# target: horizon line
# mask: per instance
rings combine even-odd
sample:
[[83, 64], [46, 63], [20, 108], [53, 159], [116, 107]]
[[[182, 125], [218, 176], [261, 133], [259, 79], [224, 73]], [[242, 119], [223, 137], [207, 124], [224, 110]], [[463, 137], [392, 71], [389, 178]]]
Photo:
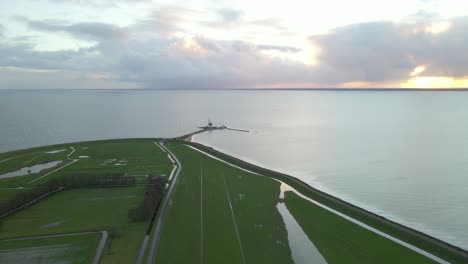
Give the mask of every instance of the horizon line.
[[69, 88], [71, 89], [63, 88], [0, 88], [0, 91], [69, 91], [87, 91], [92, 90], [101, 91], [105, 90], [114, 91], [122, 90], [120, 91], [237, 91], [235, 90], [242, 91], [407, 91], [411, 92], [415, 91], [419, 91], [423, 92], [428, 91], [468, 91], [468, 88], [190, 88], [186, 89], [176, 88], [126, 88], [122, 89], [114, 88]]

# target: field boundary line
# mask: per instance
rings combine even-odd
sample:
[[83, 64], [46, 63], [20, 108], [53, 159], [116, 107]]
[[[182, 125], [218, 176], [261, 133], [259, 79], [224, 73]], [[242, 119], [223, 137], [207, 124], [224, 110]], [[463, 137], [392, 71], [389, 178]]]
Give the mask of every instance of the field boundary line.
[[30, 184], [35, 182], [45, 177], [62, 169], [78, 161], [78, 159], [76, 159], [52, 171], [29, 182], [26, 184]]
[[230, 209], [234, 224], [238, 240], [241, 253], [243, 261], [243, 264], [246, 264], [242, 246], [240, 235], [238, 230], [237, 223], [233, 210], [233, 207], [231, 202], [230, 195], [228, 190], [224, 173], [223, 172], [224, 187], [225, 185], [226, 194], [228, 198]]
[[200, 214], [200, 231], [201, 229], [200, 238], [201, 241], [200, 246], [200, 263], [202, 264], [203, 262], [203, 231], [204, 233], [203, 226], [203, 176], [203, 163], [201, 159], [200, 161], [200, 207], [201, 205]]
[[0, 218], [2, 218], [9, 215], [26, 207], [33, 204], [38, 201], [52, 194], [62, 190], [65, 188], [63, 187], [61, 187], [56, 190], [49, 192], [27, 203], [8, 212], [1, 215], [0, 214]]
[[104, 230], [100, 231], [92, 231], [73, 233], [63, 234], [49, 235], [37, 236], [29, 237], [15, 238], [0, 240], [0, 242], [9, 241], [31, 240], [38, 239], [49, 238], [58, 237], [75, 236], [89, 234], [101, 233], [101, 237], [98, 246], [96, 250], [96, 253], [93, 259], [93, 264], [99, 264], [104, 250], [104, 248], [108, 238], [108, 231]]

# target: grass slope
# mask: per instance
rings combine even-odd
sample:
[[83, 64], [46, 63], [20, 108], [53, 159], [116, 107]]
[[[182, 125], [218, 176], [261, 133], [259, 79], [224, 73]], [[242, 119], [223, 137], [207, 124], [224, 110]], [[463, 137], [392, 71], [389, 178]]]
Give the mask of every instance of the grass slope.
[[344, 201], [313, 188], [296, 178], [251, 164], [241, 160], [218, 151], [212, 148], [197, 143], [189, 142], [185, 142], [182, 144], [192, 145], [197, 147], [208, 153], [233, 164], [260, 174], [283, 181], [305, 195], [319, 202], [367, 224], [381, 231], [391, 235], [427, 251], [452, 263], [468, 263], [468, 253], [467, 251], [444, 242], [386, 219], [357, 207]]
[[394, 242], [372, 232], [311, 203], [292, 192], [285, 192], [285, 205], [305, 232], [327, 261], [329, 263], [391, 263], [436, 263], [431, 260]]

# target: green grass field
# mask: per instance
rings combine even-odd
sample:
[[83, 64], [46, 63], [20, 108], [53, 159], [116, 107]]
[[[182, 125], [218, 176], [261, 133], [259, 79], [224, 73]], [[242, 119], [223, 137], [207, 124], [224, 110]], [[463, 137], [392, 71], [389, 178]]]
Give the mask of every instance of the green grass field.
[[368, 212], [320, 191], [309, 186], [303, 182], [296, 178], [248, 163], [237, 158], [228, 155], [206, 146], [195, 143], [184, 142], [184, 144], [193, 145], [216, 157], [229, 162], [237, 166], [283, 181], [308, 197], [371, 226], [383, 232], [398, 238], [420, 248], [452, 263], [468, 263], [468, 253], [467, 251], [433, 238], [390, 221]]
[[[279, 193], [279, 184], [271, 179], [257, 177], [246, 172], [240, 171], [179, 144], [169, 145], [182, 164], [183, 168], [165, 223], [161, 239], [161, 246], [158, 253], [157, 263], [219, 263], [243, 263], [242, 252], [246, 263], [292, 263], [290, 250], [288, 246], [286, 229], [281, 217], [275, 207]], [[229, 203], [228, 193], [230, 198], [239, 234], [239, 239]]]
[[139, 203], [143, 198], [145, 186], [139, 186], [135, 187], [116, 187], [89, 189], [74, 189], [59, 192], [2, 220], [2, 231], [0, 234], [0, 238], [6, 238], [32, 236], [48, 234], [54, 234], [87, 231], [98, 231], [107, 229], [112, 226], [124, 227], [127, 222], [127, 213], [129, 208]]
[[[0, 175], [6, 172], [13, 171], [19, 169], [23, 167], [30, 166], [43, 163], [50, 161], [61, 160], [65, 160], [67, 155], [71, 152], [71, 149], [64, 147], [58, 148], [46, 148], [40, 151], [29, 151], [20, 155], [22, 156], [12, 155], [6, 156], [0, 160], [11, 158], [13, 159], [1, 162], [0, 163]], [[52, 151], [57, 151], [57, 150], [61, 152], [53, 153], [46, 153]]]
[[[284, 222], [276, 207], [279, 200], [280, 183], [273, 179], [249, 173], [222, 163], [206, 156], [179, 143], [169, 145], [182, 164], [183, 168], [166, 220], [161, 239], [161, 245], [156, 263], [243, 263], [242, 252], [246, 263], [293, 263]], [[288, 191], [285, 200], [288, 209], [328, 263], [432, 263], [431, 260], [396, 243], [373, 233], [351, 222], [329, 212]], [[236, 226], [232, 216], [228, 197], [228, 193], [231, 200]], [[239, 237], [235, 234], [237, 225]]]
[[[144, 185], [137, 185], [129, 187], [110, 187], [82, 189], [63, 190], [1, 220], [0, 231], [0, 239], [77, 232], [106, 230], [111, 229], [116, 230], [117, 236], [108, 241], [101, 263], [131, 263], [135, 261], [148, 225], [148, 221], [138, 222], [131, 222], [128, 217], [128, 210], [141, 202], [148, 186]], [[0, 179], [0, 202], [3, 202], [26, 189], [6, 189], [13, 187], [23, 186], [28, 189], [58, 176], [68, 174], [94, 174], [123, 173], [137, 178], [137, 184], [146, 183], [147, 175], [169, 175], [172, 168], [171, 162], [163, 152], [154, 143], [155, 139], [127, 139], [74, 143], [51, 146], [0, 154], [0, 160], [10, 159], [0, 163], [5, 171], [39, 163], [52, 156], [68, 162], [75, 159], [78, 161], [31, 184], [27, 183], [67, 163], [62, 163], [55, 167], [37, 174], [5, 179]], [[51, 154], [45, 152], [60, 150], [65, 149], [67, 151]], [[66, 156], [71, 152], [71, 146], [76, 150], [67, 160]]]
[[[0, 262], [30, 263], [57, 262], [87, 263], [94, 256], [99, 235], [77, 236], [31, 240], [8, 241], [4, 239], [90, 231], [113, 230], [100, 263], [131, 263], [135, 262], [149, 222], [131, 222], [128, 217], [128, 210], [142, 201], [148, 186], [140, 183], [145, 183], [147, 175], [169, 175], [173, 167], [167, 156], [154, 143], [154, 139], [128, 139], [75, 143], [24, 150], [0, 154], [0, 160], [11, 159], [0, 163], [0, 170], [6, 171], [46, 161], [52, 155], [57, 159], [78, 161], [31, 184], [27, 183], [44, 175], [47, 171], [32, 175], [0, 180], [0, 203], [25, 190], [5, 188], [21, 186], [29, 188], [55, 177], [66, 174], [94, 174], [121, 173], [138, 177], [137, 185], [124, 187], [105, 187], [62, 190], [36, 203], [0, 220]], [[277, 205], [280, 201], [280, 182], [265, 169], [250, 166], [227, 156], [226, 160], [268, 176], [262, 176], [244, 171], [209, 157], [179, 142], [168, 142], [167, 146], [172, 150], [182, 164], [182, 170], [164, 222], [156, 263], [295, 263], [294, 250], [288, 240], [288, 231]], [[328, 263], [431, 263], [431, 260], [379, 235], [373, 233], [317, 206], [291, 192], [285, 192], [285, 208]], [[75, 150], [69, 160], [65, 158], [70, 152], [72, 146]], [[67, 151], [51, 154], [45, 152], [67, 149]], [[23, 256], [16, 260], [14, 252], [21, 252]]]
[[[154, 143], [154, 139], [127, 139], [125, 140], [117, 140], [97, 141], [74, 143], [23, 150], [19, 152], [12, 152], [1, 155], [1, 160], [12, 158], [11, 160], [0, 162], [0, 169], [4, 172], [10, 171], [52, 160], [63, 160], [62, 163], [54, 167], [35, 174], [5, 179], [0, 179], [0, 187], [20, 187], [18, 186], [30, 187], [47, 181], [51, 178], [64, 174], [75, 173], [124, 173], [141, 177], [151, 174], [160, 175], [168, 175], [173, 167], [166, 156]], [[66, 157], [71, 151], [72, 146], [75, 150], [69, 159], [79, 159], [76, 162], [33, 183], [30, 182], [70, 162]], [[67, 150], [62, 152], [51, 154], [45, 152], [61, 150], [63, 149]], [[0, 197], [2, 197], [2, 191], [0, 188]], [[31, 161], [32, 157], [37, 159]]]
[[147, 222], [131, 222], [127, 215], [129, 209], [139, 203], [143, 198], [145, 186], [121, 187], [87, 189], [78, 189], [62, 191], [40, 202], [22, 210], [2, 220], [2, 230], [0, 234], [0, 238], [24, 237], [53, 234], [107, 230], [114, 227], [122, 234], [112, 241], [112, 248], [106, 249], [103, 259], [103, 263], [127, 263], [135, 260], [147, 226]]
[[327, 261], [329, 263], [417, 263], [437, 263], [425, 257], [392, 241], [385, 238], [363, 228], [322, 208], [315, 205], [297, 195], [293, 192], [285, 192], [285, 202], [286, 206], [290, 212]]
[[83, 264], [90, 263], [94, 257], [100, 236], [99, 232], [94, 234], [85, 234], [69, 236], [41, 238], [21, 240], [0, 241], [0, 263], [13, 263], [18, 264], [41, 263], [81, 263]]
[[4, 202], [10, 199], [16, 195], [25, 190], [23, 189], [0, 189], [0, 203]]

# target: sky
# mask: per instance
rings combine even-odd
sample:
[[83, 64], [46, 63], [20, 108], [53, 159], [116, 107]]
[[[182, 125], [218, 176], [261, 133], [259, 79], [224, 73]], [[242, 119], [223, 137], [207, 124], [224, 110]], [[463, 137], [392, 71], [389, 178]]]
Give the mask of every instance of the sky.
[[256, 0], [184, 0], [16, 0], [0, 2], [0, 89], [225, 89], [248, 88], [468, 88], [468, 0], [349, 0], [290, 0], [286, 1]]

